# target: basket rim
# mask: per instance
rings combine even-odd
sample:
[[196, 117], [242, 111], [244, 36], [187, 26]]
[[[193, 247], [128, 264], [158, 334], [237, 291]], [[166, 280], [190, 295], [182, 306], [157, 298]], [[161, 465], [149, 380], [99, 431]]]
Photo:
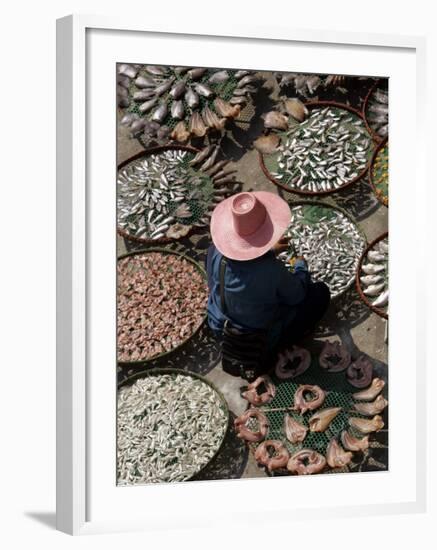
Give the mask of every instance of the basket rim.
[[360, 258], [356, 274], [355, 283], [356, 288], [359, 295], [362, 301], [374, 312], [384, 319], [388, 319], [388, 314], [379, 308], [375, 307], [371, 303], [364, 294], [361, 287], [360, 280], [360, 274], [363, 261], [367, 254], [373, 247], [376, 244], [388, 236], [388, 230], [377, 237], [372, 241], [368, 245], [362, 254]]
[[[264, 154], [258, 151], [259, 162], [264, 175], [273, 183], [282, 189], [289, 193], [303, 196], [316, 197], [321, 197], [330, 195], [345, 190], [365, 177], [370, 167], [370, 158], [366, 163], [365, 168], [354, 178], [350, 180], [338, 188], [325, 191], [308, 191], [291, 188], [273, 178], [264, 163]], [[361, 111], [346, 104], [334, 101], [325, 100], [323, 101], [312, 101], [304, 101], [304, 105], [310, 109], [322, 106], [330, 106], [340, 108], [346, 110], [359, 117], [365, 124], [365, 120]], [[375, 141], [370, 133], [373, 145]]]
[[[136, 361], [121, 361], [117, 359], [117, 365], [124, 368], [135, 368], [140, 366], [144, 366], [151, 362], [162, 358], [174, 353], [179, 350], [184, 346], [198, 333], [205, 323], [207, 316], [207, 312], [205, 308], [205, 313], [201, 322], [194, 332], [185, 340], [179, 345], [172, 349], [153, 356], [153, 357]], [[127, 257], [143, 254], [157, 252], [176, 255], [192, 263], [200, 273], [206, 282], [207, 280], [207, 274], [201, 264], [183, 252], [175, 251], [162, 247], [152, 247], [144, 249], [138, 250], [128, 252], [117, 257], [117, 262]]]
[[[181, 150], [194, 153], [199, 153], [201, 149], [189, 145], [167, 144], [147, 148], [139, 152], [118, 164], [117, 165], [117, 172], [132, 162], [144, 157], [169, 150]], [[159, 239], [155, 239], [136, 237], [118, 226], [118, 219], [117, 221], [117, 233], [122, 237], [134, 242], [146, 245], [151, 244], [166, 244], [178, 241], [189, 236], [194, 232], [196, 228], [192, 226], [186, 235], [176, 238], [162, 237]]]
[[377, 146], [374, 151], [372, 155], [371, 161], [368, 173], [369, 182], [373, 190], [375, 195], [380, 203], [388, 209], [388, 196], [386, 205], [381, 198], [377, 193], [376, 186], [373, 180], [373, 171], [374, 163], [379, 152], [384, 146], [388, 145], [388, 136], [386, 136]]
[[205, 377], [197, 373], [169, 367], [165, 367], [161, 368], [155, 368], [142, 371], [130, 376], [121, 382], [117, 384], [117, 391], [121, 388], [130, 385], [140, 378], [144, 378], [148, 376], [154, 376], [162, 374], [179, 374], [196, 378], [208, 385], [217, 393], [221, 401], [226, 414], [226, 426], [221, 440], [215, 452], [208, 462], [195, 473], [184, 481], [190, 481], [193, 477], [198, 475], [206, 469], [217, 456], [222, 448], [228, 432], [230, 424], [230, 413], [228, 404], [222, 392], [218, 389], [216, 385]]
[[384, 138], [378, 135], [371, 127], [367, 118], [367, 109], [370, 98], [372, 94], [378, 86], [378, 84], [384, 79], [378, 78], [372, 85], [369, 89], [365, 97], [362, 108], [362, 117], [364, 120], [367, 129], [369, 133], [372, 137], [374, 142], [378, 144], [382, 141], [388, 137], [388, 135]]
[[[365, 234], [363, 230], [358, 223], [350, 213], [340, 206], [334, 205], [325, 201], [321, 200], [311, 199], [306, 200], [300, 200], [292, 202], [287, 201], [290, 207], [305, 205], [315, 205], [319, 206], [328, 207], [335, 209], [339, 211], [349, 219], [354, 225], [362, 237], [366, 247], [368, 242]], [[339, 293], [334, 296], [336, 297], [331, 297], [332, 300], [337, 300], [347, 292], [354, 284], [353, 278], [344, 289]]]

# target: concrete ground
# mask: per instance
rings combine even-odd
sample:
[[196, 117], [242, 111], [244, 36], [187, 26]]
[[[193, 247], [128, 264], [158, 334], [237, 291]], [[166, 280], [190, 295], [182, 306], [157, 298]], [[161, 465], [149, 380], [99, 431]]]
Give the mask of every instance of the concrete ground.
[[[339, 338], [345, 343], [355, 359], [361, 353], [372, 359], [378, 376], [387, 379], [387, 366], [386, 321], [374, 313], [361, 302], [356, 291], [353, 287], [344, 297], [332, 303], [329, 312], [314, 336], [307, 344], [310, 349], [322, 340]], [[262, 133], [261, 113], [269, 110], [279, 92], [275, 82], [268, 74], [255, 108], [250, 107], [242, 114], [243, 121], [231, 125], [222, 141], [222, 157], [233, 159], [231, 165], [238, 170], [237, 179], [244, 183], [244, 190], [264, 190], [279, 194], [290, 202], [302, 199], [296, 195], [284, 192], [268, 180], [261, 170], [257, 153], [250, 144]], [[155, 362], [151, 366], [173, 366], [199, 372], [213, 382], [224, 394], [233, 418], [244, 412], [248, 403], [240, 397], [240, 387], [246, 384], [243, 380], [228, 375], [222, 371], [217, 346], [206, 328], [178, 356]], [[345, 209], [354, 217], [366, 236], [368, 242], [388, 230], [388, 209], [377, 201], [368, 182], [364, 179], [346, 190], [321, 199], [329, 203], [340, 206]], [[199, 475], [197, 479], [211, 479], [235, 477], [259, 477], [267, 474], [258, 466], [244, 444], [237, 438], [231, 427], [219, 454], [210, 466]], [[177, 250], [184, 249], [196, 259], [203, 260], [210, 238], [206, 230], [169, 247]], [[387, 469], [387, 433], [386, 429], [384, 433], [377, 436], [372, 454], [358, 469]], [[121, 162], [144, 149], [138, 140], [130, 138], [128, 129], [119, 126], [117, 147], [118, 161]], [[139, 247], [118, 237], [119, 255]], [[120, 372], [120, 378], [132, 373], [132, 369]], [[362, 97], [355, 101], [362, 101]]]

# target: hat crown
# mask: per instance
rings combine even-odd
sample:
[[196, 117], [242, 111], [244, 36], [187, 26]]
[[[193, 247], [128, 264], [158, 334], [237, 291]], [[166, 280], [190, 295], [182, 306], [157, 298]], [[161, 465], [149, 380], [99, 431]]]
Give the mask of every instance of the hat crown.
[[261, 203], [253, 193], [247, 192], [243, 192], [236, 195], [232, 200], [231, 209], [234, 229], [238, 235], [243, 236], [250, 235], [258, 230], [264, 222], [267, 214], [265, 206]]

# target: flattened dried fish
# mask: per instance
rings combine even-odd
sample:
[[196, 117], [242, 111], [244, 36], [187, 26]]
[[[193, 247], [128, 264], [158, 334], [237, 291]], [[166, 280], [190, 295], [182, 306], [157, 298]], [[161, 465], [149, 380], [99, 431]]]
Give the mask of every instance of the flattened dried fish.
[[286, 112], [290, 115], [296, 120], [300, 122], [304, 121], [308, 115], [308, 110], [304, 104], [300, 100], [296, 98], [292, 98], [284, 100], [284, 105]]
[[309, 351], [304, 348], [293, 346], [291, 350], [285, 350], [283, 354], [279, 354], [279, 357], [275, 367], [276, 376], [280, 379], [285, 379], [294, 378], [302, 374], [310, 367], [311, 361], [311, 355]]
[[383, 395], [378, 395], [375, 401], [371, 402], [359, 403], [355, 403], [354, 406], [355, 410], [361, 414], [367, 416], [373, 416], [382, 412], [388, 404], [388, 401], [384, 399]]
[[[264, 375], [259, 377], [253, 382], [249, 384], [246, 391], [242, 393], [242, 397], [249, 401], [252, 405], [257, 406], [263, 405], [268, 403], [273, 400], [276, 394], [276, 388], [272, 381], [267, 375]], [[257, 388], [262, 385], [265, 386], [265, 390], [260, 394], [258, 394]]]
[[369, 445], [369, 438], [370, 437], [366, 436], [360, 439], [353, 436], [345, 429], [341, 434], [340, 438], [343, 446], [346, 450], [351, 451], [359, 451], [364, 452], [368, 449]]
[[305, 438], [308, 431], [307, 427], [300, 423], [290, 416], [287, 413], [284, 417], [284, 431], [287, 438], [292, 444], [295, 444], [303, 441]]
[[288, 120], [286, 116], [276, 111], [271, 111], [261, 116], [264, 120], [264, 124], [266, 128], [269, 128], [281, 130], [286, 130], [288, 127]]
[[292, 474], [303, 475], [307, 475], [316, 474], [322, 471], [326, 465], [326, 460], [324, 456], [312, 449], [303, 449], [292, 455], [287, 464], [287, 468]]
[[374, 378], [371, 383], [370, 387], [364, 390], [353, 394], [354, 400], [370, 401], [376, 398], [377, 395], [381, 392], [385, 385], [385, 381], [379, 378]]
[[[281, 441], [277, 440], [266, 440], [259, 445], [255, 452], [255, 458], [257, 462], [267, 467], [270, 472], [277, 469], [285, 468], [290, 457], [288, 451]], [[272, 449], [274, 454], [270, 457], [270, 449]]]
[[351, 357], [350, 353], [344, 345], [338, 341], [332, 342], [326, 341], [319, 357], [319, 362], [321, 367], [329, 372], [339, 372], [345, 370], [350, 365]]
[[384, 427], [384, 423], [381, 416], [377, 415], [370, 419], [366, 419], [354, 417], [349, 418], [349, 424], [360, 432], [364, 434], [380, 431]]
[[328, 427], [332, 421], [339, 413], [342, 410], [341, 407], [333, 407], [331, 408], [323, 409], [314, 414], [309, 420], [309, 428], [311, 432], [324, 432]]
[[273, 152], [278, 146], [280, 142], [279, 136], [275, 134], [270, 134], [267, 136], [262, 136], [258, 138], [258, 139], [254, 141], [254, 147], [259, 151], [264, 154], [269, 154]]
[[348, 367], [347, 372], [347, 378], [350, 384], [358, 388], [364, 388], [370, 385], [373, 375], [373, 366], [370, 360], [363, 355], [362, 355]]
[[[249, 442], [258, 442], [263, 440], [267, 435], [269, 424], [266, 416], [258, 409], [254, 408], [250, 408], [237, 418], [235, 419], [234, 424], [237, 435], [237, 437]], [[251, 419], [255, 419], [258, 425], [256, 431], [250, 429], [247, 425]]]
[[308, 411], [313, 410], [319, 407], [323, 404], [326, 395], [324, 391], [319, 386], [315, 385], [300, 385], [294, 396], [294, 407], [293, 409], [301, 414], [303, 414]]
[[327, 451], [327, 462], [331, 468], [343, 468], [351, 462], [353, 456], [351, 452], [343, 450], [335, 438], [332, 438], [328, 444]]

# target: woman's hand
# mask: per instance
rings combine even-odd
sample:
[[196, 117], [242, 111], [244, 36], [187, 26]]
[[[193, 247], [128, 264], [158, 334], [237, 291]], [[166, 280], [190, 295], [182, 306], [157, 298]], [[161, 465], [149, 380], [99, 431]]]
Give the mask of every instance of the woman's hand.
[[284, 237], [282, 237], [272, 248], [273, 252], [277, 255], [285, 251], [289, 248], [289, 244], [288, 240]]

